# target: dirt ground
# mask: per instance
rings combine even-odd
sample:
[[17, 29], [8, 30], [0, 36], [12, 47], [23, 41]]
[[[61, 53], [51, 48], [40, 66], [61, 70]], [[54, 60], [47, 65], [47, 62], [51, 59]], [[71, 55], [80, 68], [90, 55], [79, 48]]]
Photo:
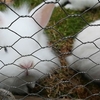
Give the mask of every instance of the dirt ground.
[[[62, 98], [64, 99], [55, 99], [51, 98], [53, 99], [47, 98], [48, 99], [43, 99], [39, 97], [31, 96], [26, 97], [24, 100], [70, 100], [72, 99], [68, 99]], [[20, 99], [24, 97], [18, 96], [14, 96], [18, 99]], [[74, 99], [77, 100], [83, 100], [81, 99]]]

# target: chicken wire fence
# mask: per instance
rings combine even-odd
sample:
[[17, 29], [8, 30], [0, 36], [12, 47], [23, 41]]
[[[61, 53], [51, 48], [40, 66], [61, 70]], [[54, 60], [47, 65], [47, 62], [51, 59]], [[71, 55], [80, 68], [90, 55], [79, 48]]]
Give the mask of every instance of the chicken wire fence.
[[[86, 13], [92, 9], [93, 8], [86, 10], [80, 14], [67, 14], [65, 10], [61, 7], [60, 7], [63, 12], [64, 12], [66, 16], [63, 18], [59, 19], [56, 23], [56, 24], [52, 25], [49, 27], [43, 28], [35, 33], [36, 34], [42, 30], [44, 29], [49, 30], [51, 29], [52, 30], [58, 34], [60, 38], [54, 42], [48, 43], [49, 45], [45, 44], [48, 46], [42, 46], [40, 42], [35, 39], [34, 38], [35, 35], [29, 36], [20, 36], [18, 32], [15, 31], [10, 27], [15, 24], [14, 23], [21, 18], [30, 18], [33, 20], [35, 19], [31, 16], [22, 16], [17, 13], [9, 6], [2, 2], [1, 1], [1, 5], [6, 5], [10, 10], [12, 12], [17, 16], [17, 18], [11, 22], [9, 26], [5, 27], [1, 27], [2, 25], [0, 26], [0, 30], [7, 30], [9, 31], [18, 37], [17, 40], [14, 41], [14, 43], [10, 43], [13, 45], [7, 45], [7, 47], [5, 42], [3, 45], [0, 45], [0, 50], [1, 54], [3, 49], [5, 51], [5, 53], [9, 53], [9, 48], [13, 49], [13, 51], [14, 51], [19, 55], [17, 59], [14, 59], [13, 57], [13, 61], [9, 63], [5, 63], [6, 60], [0, 57], [0, 66], [1, 70], [0, 73], [0, 77], [1, 91], [0, 89], [1, 100], [15, 100], [16, 97], [17, 99], [18, 100], [65, 100], [74, 100], [72, 99], [79, 100], [84, 100], [82, 99], [89, 100], [99, 100], [100, 98], [100, 90], [98, 84], [94, 83], [95, 79], [93, 80], [88, 80], [85, 76], [84, 78], [84, 73], [89, 74], [83, 71], [81, 72], [77, 71], [73, 68], [69, 68], [69, 67], [67, 63], [69, 63], [64, 59], [71, 54], [73, 54], [75, 56], [73, 52], [71, 53], [72, 49], [72, 45], [74, 42], [73, 40], [75, 39], [81, 42], [80, 46], [76, 47], [76, 49], [83, 45], [81, 44], [86, 44], [90, 43], [88, 41], [84, 43], [79, 38], [78, 40], [77, 34], [70, 36], [65, 37], [60, 33], [58, 29], [57, 29], [53, 27], [59, 24], [57, 23], [63, 22], [61, 21], [66, 21], [66, 19], [77, 17], [81, 18], [88, 26], [87, 27], [91, 26], [92, 28], [93, 26], [97, 27], [100, 25], [91, 25], [84, 19], [83, 14]], [[18, 41], [20, 41], [26, 38], [36, 42], [40, 47], [40, 48], [31, 53], [26, 55], [22, 55], [19, 50], [18, 50], [13, 46], [16, 45], [18, 44], [16, 43], [22, 43]], [[34, 53], [42, 49], [46, 49], [46, 48], [50, 49], [50, 51], [52, 47], [53, 49], [52, 53], [54, 50], [57, 54], [49, 59], [49, 60], [38, 58]], [[40, 61], [33, 67], [34, 63], [28, 64], [31, 65], [27, 68], [23, 65], [17, 65], [15, 62], [20, 59], [24, 57], [29, 57], [27, 56], [31, 56]], [[57, 68], [53, 68], [54, 72], [53, 74], [49, 73], [44, 73], [40, 70], [35, 68], [40, 62], [41, 65], [41, 62], [47, 62], [54, 66], [58, 66]], [[30, 66], [34, 68], [31, 69], [33, 70], [34, 69], [42, 74], [36, 81], [38, 81], [34, 84], [36, 84], [34, 88], [31, 88], [30, 85], [34, 83], [34, 81], [30, 81], [28, 80], [31, 76], [27, 77], [28, 74], [28, 70], [31, 70], [30, 67]], [[97, 52], [95, 52], [88, 57], [84, 59], [89, 60], [93, 63], [94, 63], [96, 64], [92, 66], [94, 67], [100, 64], [93, 61], [90, 57], [98, 52], [99, 52], [99, 47], [96, 45], [95, 41], [100, 39], [99, 38], [91, 42], [98, 50]], [[13, 76], [12, 72], [12, 70], [14, 74], [16, 71], [16, 69], [7, 69], [5, 74], [5, 72], [4, 72], [6, 67], [9, 67], [13, 65], [22, 69], [22, 71], [19, 71], [19, 73]], [[16, 96], [14, 97], [10, 91], [11, 89], [13, 92], [13, 89], [20, 90], [18, 91], [23, 91], [25, 94], [22, 96]], [[38, 54], [42, 56], [48, 55], [50, 55], [45, 52], [42, 52]], [[26, 85], [28, 89], [28, 92], [24, 92], [24, 88], [20, 88]], [[63, 41], [64, 41], [63, 46], [61, 49], [57, 46]], [[57, 58], [61, 59], [58, 61], [62, 64], [60, 65], [53, 60]], [[22, 78], [19, 76], [24, 73], [26, 73], [27, 75]], [[12, 85], [9, 85], [9, 81], [7, 80], [11, 80], [12, 81]], [[10, 76], [6, 74], [9, 70], [11, 74]], [[46, 75], [46, 77], [42, 79], [41, 80], [42, 75]], [[85, 58], [82, 58], [78, 57], [78, 61], [83, 59]], [[15, 87], [14, 83], [21, 83], [16, 86]], [[6, 37], [6, 39], [8, 38], [12, 39], [14, 37]], [[21, 44], [20, 48], [21, 48], [25, 49]], [[14, 55], [9, 55], [9, 60], [11, 56], [15, 56]], [[87, 28], [85, 28], [79, 32], [79, 33], [84, 30]], [[0, 54], [3, 58], [4, 52], [2, 55]], [[10, 79], [14, 79], [15, 77], [15, 80], [14, 81]], [[22, 28], [23, 31], [26, 28]], [[26, 42], [26, 48], [28, 44]], [[42, 6], [37, 10], [38, 11]], [[28, 50], [31, 48], [26, 49]], [[2, 21], [0, 22], [1, 24], [2, 22]], [[25, 60], [26, 62], [28, 61], [26, 60]], [[75, 63], [74, 61], [73, 65]], [[34, 75], [32, 76], [33, 78], [34, 76]], [[18, 28], [20, 27], [15, 27]], [[2, 88], [3, 86], [3, 90]]]

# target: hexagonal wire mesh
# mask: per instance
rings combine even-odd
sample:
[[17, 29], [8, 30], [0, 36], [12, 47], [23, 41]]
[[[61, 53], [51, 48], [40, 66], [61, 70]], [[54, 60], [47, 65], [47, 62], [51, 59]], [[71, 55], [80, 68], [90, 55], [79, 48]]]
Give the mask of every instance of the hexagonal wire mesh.
[[[9, 6], [2, 2], [1, 3], [1, 4], [6, 6], [9, 10], [2, 14], [1, 12], [1, 14], [0, 35], [1, 33], [0, 46], [0, 69], [1, 67], [0, 74], [0, 87], [5, 89], [7, 90], [0, 90], [0, 94], [3, 98], [1, 99], [6, 100], [11, 100], [11, 99], [7, 99], [13, 95], [8, 91], [10, 91], [15, 94], [20, 94], [20, 95], [24, 94], [21, 97], [17, 96], [13, 97], [13, 100], [16, 98], [22, 100], [37, 100], [49, 100], [50, 97], [51, 98], [56, 98], [54, 99], [50, 99], [51, 100], [65, 100], [69, 99], [92, 100], [100, 99], [99, 96], [100, 88], [97, 83], [92, 83], [95, 81], [99, 81], [99, 45], [99, 34], [98, 34], [100, 26], [99, 25], [99, 21], [89, 24], [86, 19], [85, 21], [84, 14], [85, 14], [89, 12], [94, 6], [84, 11], [79, 14], [73, 14], [73, 12], [70, 14], [66, 12], [66, 10], [61, 7], [60, 6], [60, 11], [62, 11], [65, 15], [65, 17], [61, 17], [61, 19], [57, 19], [56, 24], [54, 21], [54, 24], [50, 23], [51, 26], [45, 28], [45, 26], [41, 26], [41, 22], [44, 22], [46, 18], [39, 21], [37, 17], [35, 17], [35, 15], [40, 17], [41, 16], [45, 15], [45, 10], [40, 11], [42, 7], [46, 7], [44, 6], [50, 4], [44, 1], [44, 3], [39, 6], [34, 10], [34, 8], [29, 14], [28, 12], [28, 8], [25, 4], [20, 10], [16, 10], [16, 9]], [[69, 36], [65, 37], [56, 26], [59, 25], [64, 27], [62, 22], [64, 21], [66, 25], [69, 18], [74, 18], [77, 17], [81, 19], [87, 26], [76, 34], [72, 36]], [[44, 29], [47, 30], [51, 30], [48, 32], [54, 32], [56, 36], [57, 35], [58, 35], [58, 39], [53, 41], [53, 42], [48, 41], [48, 37], [43, 33]], [[86, 76], [92, 79], [93, 80], [91, 80], [87, 78], [82, 74], [86, 74]], [[52, 6], [48, 9], [51, 9], [52, 10], [48, 13], [52, 12], [53, 6]], [[52, 75], [51, 72], [52, 68], [54, 72]], [[57, 54], [53, 53], [53, 51], [57, 52]], [[66, 67], [61, 67], [61, 66], [65, 66], [66, 63]], [[65, 26], [66, 30], [68, 29]], [[43, 14], [41, 15], [42, 11]], [[58, 59], [59, 57], [60, 61]], [[96, 32], [95, 34], [93, 33]], [[73, 48], [72, 46], [73, 43]], [[54, 50], [51, 49], [53, 48]], [[38, 98], [35, 97], [40, 97]], [[61, 61], [61, 65], [60, 64]]]

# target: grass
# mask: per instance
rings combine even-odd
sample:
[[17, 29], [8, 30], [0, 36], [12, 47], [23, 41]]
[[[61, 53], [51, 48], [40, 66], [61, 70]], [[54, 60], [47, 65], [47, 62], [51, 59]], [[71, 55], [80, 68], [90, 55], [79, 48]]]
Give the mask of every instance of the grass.
[[[95, 94], [100, 92], [100, 87], [98, 87], [98, 85], [85, 78], [81, 73], [78, 73], [70, 69], [66, 68], [62, 68], [54, 72], [54, 74], [45, 79], [41, 80], [40, 83], [42, 84], [38, 84], [37, 82], [37, 86], [34, 88], [34, 92], [36, 92], [45, 97], [56, 97], [61, 98], [59, 97], [64, 97], [68, 99], [75, 98], [80, 99], [84, 99], [90, 96], [90, 98], [86, 100], [99, 100], [100, 98], [100, 97], [91, 95], [94, 94]], [[100, 13], [100, 8], [94, 9], [92, 9], [88, 11], [77, 11], [67, 10], [63, 8], [59, 7], [60, 8], [55, 8], [49, 23], [46, 29], [46, 31], [47, 33], [51, 43], [56, 43], [54, 44], [54, 48], [56, 47], [60, 53], [65, 53], [69, 51], [70, 51], [73, 43], [73, 38], [69, 39], [65, 39], [65, 37], [72, 36], [74, 37], [76, 35], [87, 25], [91, 22], [92, 22], [99, 19]], [[15, 0], [14, 5], [16, 7], [17, 7], [23, 3], [23, 2], [28, 1], [28, 2], [30, 5], [30, 7], [34, 7], [42, 2], [42, 0]], [[62, 54], [62, 56], [60, 56], [61, 63], [64, 67], [66, 64], [65, 57], [67, 56]], [[5, 7], [0, 6], [0, 10], [4, 10]], [[44, 89], [42, 88], [45, 87]], [[42, 92], [39, 92], [40, 91]]]
[[75, 100], [79, 99], [83, 99], [90, 98], [86, 100], [98, 100], [100, 99], [99, 95], [97, 95], [100, 91], [99, 85], [94, 83], [91, 81], [85, 78], [83, 74], [82, 73], [78, 73], [70, 69], [63, 67], [64, 68], [55, 71], [55, 73], [40, 81], [39, 82], [34, 89], [34, 93], [40, 93], [38, 94], [45, 97], [54, 98], [65, 98], [69, 100], [71, 100], [75, 99]]
[[[64, 36], [67, 36], [77, 34], [83, 27], [87, 25], [87, 23], [89, 23], [95, 20], [99, 19], [100, 13], [99, 9], [92, 10], [85, 13], [76, 11], [66, 10], [64, 8], [64, 11], [60, 8], [56, 8], [54, 11], [52, 18], [50, 22], [51, 22], [51, 24], [52, 26], [54, 22], [55, 26], [54, 28], [60, 33]], [[59, 35], [57, 34], [58, 35], [53, 35], [55, 36]], [[65, 10], [66, 13], [64, 13]], [[78, 15], [80, 16], [75, 16]], [[63, 17], [63, 21], [62, 19]]]

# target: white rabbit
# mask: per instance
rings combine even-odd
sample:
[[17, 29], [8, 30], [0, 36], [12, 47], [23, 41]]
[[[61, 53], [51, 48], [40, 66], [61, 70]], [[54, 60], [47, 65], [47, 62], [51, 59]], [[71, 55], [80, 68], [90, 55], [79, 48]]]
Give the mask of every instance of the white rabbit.
[[72, 53], [70, 56], [66, 57], [67, 62], [69, 63], [69, 67], [70, 67], [81, 72], [87, 73], [86, 74], [86, 76], [93, 80], [100, 79], [100, 26], [96, 26], [97, 25], [100, 25], [100, 20], [98, 20], [94, 22], [89, 25], [95, 25], [95, 26], [89, 26], [87, 27], [81, 32], [76, 36], [73, 46]]
[[[94, 8], [100, 6], [100, 3], [99, 3], [100, 1], [99, 0], [61, 0], [59, 2], [61, 5], [65, 5], [65, 7], [66, 9], [72, 9], [72, 10], [83, 10], [87, 8], [93, 7], [94, 6]], [[56, 4], [56, 6], [59, 6], [59, 4]], [[65, 4], [66, 4], [66, 5]]]
[[48, 4], [44, 2], [45, 3], [41, 3], [40, 5], [33, 9], [29, 12], [29, 8], [28, 6], [24, 4], [21, 8], [17, 9], [13, 8], [14, 12], [12, 10], [8, 9], [4, 12], [0, 12], [0, 87], [10, 91], [14, 93], [21, 94], [28, 93], [28, 87], [34, 88], [33, 87], [35, 86], [35, 82], [40, 78], [47, 76], [45, 75], [51, 73], [52, 69], [55, 69], [60, 67], [60, 63], [58, 58], [53, 51], [51, 46], [49, 46], [49, 40], [44, 32], [44, 29], [46, 26], [47, 25], [52, 13], [55, 6], [53, 3], [48, 3]]

